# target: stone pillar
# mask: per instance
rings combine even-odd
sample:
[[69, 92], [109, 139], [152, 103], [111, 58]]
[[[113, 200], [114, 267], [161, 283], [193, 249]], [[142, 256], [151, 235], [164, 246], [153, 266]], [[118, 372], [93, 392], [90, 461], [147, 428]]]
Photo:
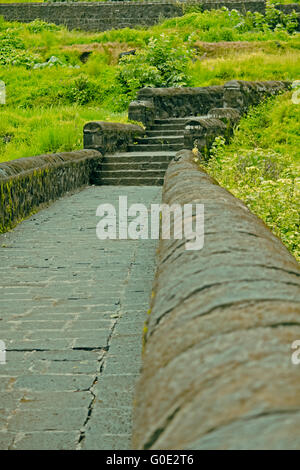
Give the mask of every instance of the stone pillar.
[[242, 86], [240, 82], [236, 80], [234, 80], [227, 82], [224, 86], [223, 108], [233, 108], [237, 110], [242, 113], [245, 111], [246, 105], [245, 107], [245, 102], [244, 95], [242, 90]]
[[185, 126], [184, 133], [184, 147], [187, 149], [193, 149], [195, 146], [204, 156], [208, 158], [209, 150], [214, 140], [218, 136], [227, 136], [227, 130], [228, 126], [219, 119], [211, 118], [195, 118], [187, 121]]
[[141, 100], [137, 100], [130, 103], [128, 112], [128, 116], [129, 120], [133, 121], [140, 122], [147, 128], [151, 127], [153, 125], [155, 117], [155, 110], [153, 102], [149, 100], [145, 101]]

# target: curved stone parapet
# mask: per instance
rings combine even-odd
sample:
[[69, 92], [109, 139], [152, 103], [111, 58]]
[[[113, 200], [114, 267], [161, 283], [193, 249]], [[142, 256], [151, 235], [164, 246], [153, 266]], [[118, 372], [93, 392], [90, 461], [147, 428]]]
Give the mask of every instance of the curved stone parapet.
[[[155, 119], [202, 117], [207, 116], [217, 118], [231, 117], [231, 122], [237, 122], [239, 119], [239, 114], [244, 114], [250, 106], [254, 106], [264, 99], [277, 94], [285, 92], [291, 88], [291, 81], [254, 81], [232, 80], [223, 85], [202, 87], [145, 88], [139, 89], [137, 100], [131, 103], [129, 107], [129, 119], [140, 120], [147, 127], [153, 123]], [[220, 109], [224, 109], [223, 113]]]
[[84, 148], [89, 149], [95, 149], [99, 151], [104, 155], [106, 153], [113, 153], [116, 151], [126, 151], [129, 145], [134, 142], [135, 138], [144, 135], [144, 129], [138, 125], [112, 122], [98, 121], [92, 121], [85, 124], [83, 132], [84, 138]]
[[[2, 16], [8, 21], [16, 21], [29, 22], [39, 19], [60, 25], [64, 25], [70, 29], [78, 29], [86, 31], [105, 31], [113, 29], [144, 27], [153, 25], [159, 22], [163, 18], [170, 18], [179, 17], [183, 15], [185, 11], [185, 0], [176, 1], [168, 0], [157, 0], [136, 2], [131, 0], [125, 1], [85, 2], [81, 1], [30, 3], [6, 3], [0, 4], [0, 16]], [[223, 1], [217, 0], [206, 0], [201, 3], [204, 10], [218, 9], [225, 6], [229, 9], [235, 9], [243, 13], [246, 11], [253, 11], [264, 13], [265, 9], [265, 0], [227, 0]]]
[[224, 84], [224, 93], [223, 108], [234, 108], [242, 114], [247, 112], [249, 107], [258, 105], [262, 100], [274, 95], [282, 93], [290, 89], [292, 84], [289, 80], [283, 81], [254, 81], [232, 80]]
[[208, 87], [184, 87], [162, 88], [143, 88], [138, 93], [138, 100], [152, 102], [155, 110], [155, 117], [161, 119], [184, 117], [191, 116], [206, 115], [211, 108], [223, 107], [223, 102], [224, 86], [210, 86]]
[[239, 200], [223, 188], [193, 161], [193, 152], [182, 150], [168, 167], [163, 190], [163, 204], [204, 204], [204, 247], [199, 251], [189, 251], [184, 248], [186, 240], [160, 239], [157, 257], [157, 270], [153, 287], [152, 301], [145, 341], [142, 372], [136, 391], [133, 442], [134, 449], [300, 449], [300, 366], [292, 362], [292, 343], [300, 338], [300, 298], [299, 265], [277, 237]]
[[66, 193], [89, 184], [93, 179], [93, 175], [100, 163], [102, 156], [97, 150], [79, 150], [79, 151], [56, 153], [57, 154], [48, 154], [14, 160], [8, 162], [0, 163], [0, 233], [7, 231], [24, 218], [28, 216], [39, 208], [43, 204], [48, 203], [60, 197]]

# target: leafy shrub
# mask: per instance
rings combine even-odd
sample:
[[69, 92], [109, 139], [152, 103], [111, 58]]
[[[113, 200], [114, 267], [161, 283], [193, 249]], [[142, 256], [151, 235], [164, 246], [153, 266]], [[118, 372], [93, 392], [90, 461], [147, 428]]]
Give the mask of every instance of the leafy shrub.
[[272, 231], [281, 238], [283, 242], [296, 258], [300, 260], [300, 228], [299, 211], [300, 189], [299, 166], [299, 122], [296, 117], [300, 114], [300, 108], [292, 103], [290, 93], [276, 98], [273, 98], [250, 110], [249, 115], [242, 119], [239, 126], [235, 131], [233, 139], [228, 147], [222, 137], [217, 138], [211, 150], [211, 158], [207, 164], [208, 172], [237, 197], [243, 200], [253, 213], [262, 218]]
[[40, 33], [44, 31], [59, 31], [61, 28], [55, 24], [51, 23], [48, 23], [38, 19], [35, 20], [31, 22], [27, 25], [27, 29], [32, 33]]
[[292, 33], [297, 30], [298, 24], [298, 16], [296, 12], [294, 12], [287, 14], [277, 9], [275, 5], [271, 4], [267, 4], [266, 9], [265, 16], [257, 12], [247, 12], [243, 19], [236, 27], [241, 31], [249, 31], [253, 30], [265, 32], [269, 30], [272, 31], [285, 31], [289, 33]]
[[0, 41], [1, 45], [0, 54], [0, 65], [7, 65], [24, 66], [28, 68], [32, 67], [36, 60], [37, 56], [26, 51], [24, 43], [20, 37], [12, 32], [8, 31], [0, 32]]
[[190, 50], [182, 43], [175, 46], [173, 39], [162, 34], [157, 38], [151, 38], [147, 46], [141, 50], [137, 51], [135, 55], [129, 55], [121, 58], [117, 76], [117, 81], [121, 86], [124, 93], [128, 95], [128, 100], [132, 99], [135, 95], [137, 90], [144, 87], [179, 87], [188, 85], [188, 77], [187, 66], [192, 55]]
[[82, 75], [73, 80], [73, 81], [67, 89], [65, 95], [68, 100], [72, 103], [76, 103], [82, 105], [95, 101], [99, 100], [100, 96], [99, 95], [99, 90], [96, 82], [90, 79], [86, 76]]

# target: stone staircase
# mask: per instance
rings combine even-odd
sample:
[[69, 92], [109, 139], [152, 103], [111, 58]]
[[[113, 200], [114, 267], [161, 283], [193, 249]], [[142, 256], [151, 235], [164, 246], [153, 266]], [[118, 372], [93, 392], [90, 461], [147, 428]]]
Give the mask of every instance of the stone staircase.
[[174, 118], [175, 119], [156, 120], [151, 128], [147, 129], [144, 137], [137, 139], [136, 143], [130, 145], [127, 152], [118, 153], [105, 155], [99, 173], [99, 180], [102, 185], [152, 185], [156, 186], [163, 185], [164, 175], [169, 163], [178, 151], [184, 148], [184, 143], [183, 132], [186, 119]]

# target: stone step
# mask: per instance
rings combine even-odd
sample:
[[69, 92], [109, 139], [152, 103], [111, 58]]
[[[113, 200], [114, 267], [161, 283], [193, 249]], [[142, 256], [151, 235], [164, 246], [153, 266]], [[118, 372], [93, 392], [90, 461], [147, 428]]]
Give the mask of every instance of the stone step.
[[[184, 124], [171, 124], [157, 125], [153, 124], [149, 129], [151, 131], [158, 131], [173, 130], [184, 130]], [[148, 130], [147, 131], [148, 133]]]
[[177, 118], [159, 119], [155, 119], [154, 122], [155, 126], [157, 123], [158, 125], [179, 124], [184, 124], [189, 117], [185, 117], [187, 118]]
[[120, 177], [122, 178], [114, 177], [108, 177], [101, 180], [101, 185], [108, 185], [117, 186], [115, 185], [124, 186], [159, 186], [163, 185], [164, 179], [163, 177], [149, 178], [150, 177], [139, 178], [135, 178], [131, 176], [127, 177]]
[[145, 171], [152, 170], [166, 170], [169, 164], [169, 161], [151, 162], [152, 161], [128, 162], [123, 163], [116, 160], [112, 160], [109, 162], [102, 161], [101, 170], [102, 172], [109, 171], [115, 171], [122, 170], [126, 171], [137, 170], [141, 170]]
[[149, 137], [164, 136], [173, 136], [177, 137], [179, 136], [183, 137], [183, 129], [174, 130], [170, 129], [172, 130], [151, 130], [147, 131], [146, 135]]
[[110, 154], [105, 155], [102, 161], [104, 163], [128, 163], [149, 162], [159, 163], [166, 162], [170, 162], [175, 156], [176, 152], [160, 151], [156, 152], [129, 152]]
[[149, 170], [131, 170], [130, 171], [122, 170], [103, 171], [102, 169], [98, 176], [102, 179], [101, 180], [108, 178], [126, 178], [130, 177], [138, 179], [139, 178], [143, 178], [164, 177], [165, 171], [164, 169], [156, 169], [158, 170], [153, 169]]
[[184, 140], [183, 136], [168, 136], [164, 135], [162, 136], [148, 137], [142, 138], [138, 138], [137, 140], [138, 144], [183, 144]]
[[185, 144], [181, 143], [174, 143], [172, 144], [138, 144], [130, 145], [129, 147], [129, 151], [143, 151], [147, 152], [151, 151], [168, 150], [178, 151], [183, 149]]

